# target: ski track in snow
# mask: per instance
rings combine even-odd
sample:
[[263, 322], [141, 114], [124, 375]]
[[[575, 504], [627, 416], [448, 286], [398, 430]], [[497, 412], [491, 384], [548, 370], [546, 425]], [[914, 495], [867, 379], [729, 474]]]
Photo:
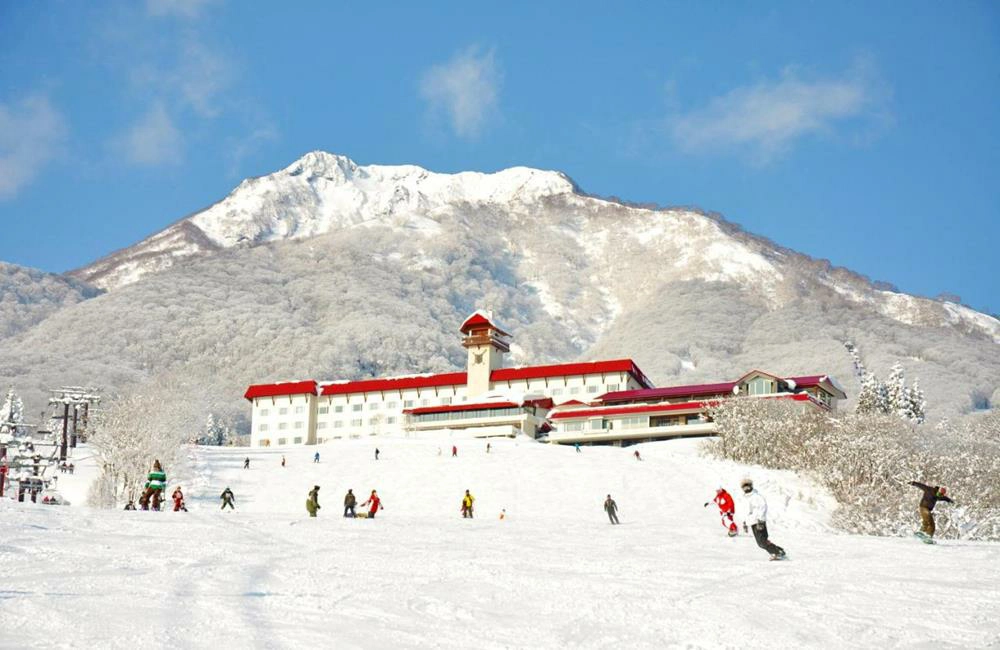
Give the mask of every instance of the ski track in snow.
[[[917, 647], [984, 647], [1000, 644], [1000, 544], [944, 541], [932, 547], [909, 540], [835, 534], [826, 524], [832, 502], [823, 491], [792, 473], [762, 470], [698, 457], [694, 440], [639, 445], [645, 460], [636, 462], [629, 449], [561, 447], [498, 439], [487, 456], [483, 440], [376, 439], [337, 442], [313, 448], [197, 449], [183, 474], [169, 477], [170, 491], [179, 482], [186, 490], [189, 513], [101, 511], [0, 502], [0, 648], [262, 647], [410, 648]], [[770, 562], [748, 535], [726, 538], [714, 506], [701, 507], [721, 481], [731, 490], [749, 472], [769, 501], [771, 538], [789, 551], [790, 562]], [[363, 501], [374, 486], [388, 506], [372, 521], [342, 519], [340, 505], [347, 486]], [[623, 526], [610, 526], [600, 505], [608, 491], [618, 500]], [[477, 519], [461, 520], [458, 501], [466, 487], [477, 497]], [[319, 518], [307, 518], [303, 502], [311, 485], [321, 485]], [[235, 492], [237, 511], [219, 512], [219, 495], [228, 484]], [[376, 443], [383, 453], [379, 462], [371, 458]], [[244, 455], [251, 457], [251, 470], [241, 469]], [[447, 453], [457, 440], [459, 458]], [[323, 462], [310, 462], [315, 449]]]

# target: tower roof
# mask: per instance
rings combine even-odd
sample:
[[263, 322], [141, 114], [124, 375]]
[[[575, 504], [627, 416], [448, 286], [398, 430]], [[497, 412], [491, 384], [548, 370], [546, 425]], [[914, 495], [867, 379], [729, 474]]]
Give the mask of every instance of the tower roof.
[[485, 325], [493, 329], [498, 333], [504, 336], [511, 336], [495, 324], [492, 320], [491, 316], [482, 310], [476, 310], [473, 314], [468, 317], [462, 324], [460, 328], [460, 333], [467, 334], [473, 327]]

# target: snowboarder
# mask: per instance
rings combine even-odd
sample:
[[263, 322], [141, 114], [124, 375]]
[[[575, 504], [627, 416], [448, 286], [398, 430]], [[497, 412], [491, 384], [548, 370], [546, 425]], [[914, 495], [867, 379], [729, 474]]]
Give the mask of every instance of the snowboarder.
[[319, 452], [317, 452], [314, 454], [313, 461], [315, 463], [319, 463], [320, 461], [320, 456]]
[[286, 466], [286, 460], [284, 455], [282, 455], [281, 464], [282, 468]]
[[611, 524], [620, 524], [617, 514], [617, 505], [609, 493], [604, 503], [604, 508], [609, 517]]
[[744, 478], [741, 482], [741, 488], [747, 498], [749, 509], [749, 513], [744, 525], [749, 524], [759, 547], [768, 552], [773, 560], [783, 559], [786, 555], [784, 549], [769, 541], [766, 522], [767, 508], [766, 501], [762, 495], [754, 489], [752, 479]]
[[166, 475], [162, 468], [159, 460], [154, 460], [151, 470], [148, 474], [143, 497], [147, 505], [144, 509], [148, 509], [149, 505], [155, 510], [159, 510], [163, 491], [166, 483]]
[[467, 489], [462, 499], [462, 505], [461, 510], [463, 518], [473, 518], [473, 504], [475, 499]]
[[375, 448], [374, 456], [376, 461], [379, 459], [380, 450], [377, 448]]
[[356, 499], [355, 495], [353, 493], [352, 489], [349, 489], [344, 498], [344, 517], [354, 518], [356, 515], [355, 511]]
[[367, 516], [369, 519], [374, 518], [380, 507], [385, 508], [375, 490], [372, 490], [371, 494], [368, 500], [360, 505], [361, 507], [370, 506], [369, 511]]
[[932, 541], [936, 529], [935, 522], [932, 512], [938, 501], [945, 501], [949, 503], [954, 503], [952, 499], [946, 496], [947, 492], [946, 488], [942, 486], [929, 486], [919, 482], [913, 481], [909, 484], [923, 491], [923, 495], [919, 504], [919, 512], [922, 524], [922, 528], [918, 536], [922, 533], [928, 541]]
[[183, 511], [187, 512], [187, 508], [184, 504], [184, 496], [182, 492], [181, 486], [177, 486], [172, 494], [172, 498], [174, 505], [173, 511], [175, 512], [183, 510]]
[[246, 457], [244, 461], [244, 469], [249, 469], [250, 464], [250, 460], [249, 457]]
[[227, 505], [234, 511], [234, 495], [228, 485], [220, 496], [222, 503], [221, 510], [225, 509]]
[[452, 457], [457, 457], [457, 446], [453, 445], [452, 450]]
[[638, 449], [637, 448], [634, 452], [634, 457], [637, 461], [641, 461], [642, 459], [640, 453]]
[[486, 446], [486, 453], [489, 454], [491, 450], [491, 443], [488, 442]]
[[713, 500], [704, 504], [704, 508], [713, 502], [718, 506], [720, 513], [722, 525], [728, 528], [728, 533], [730, 537], [738, 535], [738, 529], [734, 521], [735, 505], [731, 496], [724, 488], [719, 487]]
[[579, 442], [578, 442], [574, 444], [575, 449], [577, 453], [581, 453], [581, 446]]
[[306, 503], [306, 507], [310, 517], [317, 517], [317, 512], [321, 507], [318, 502], [318, 493], [321, 487], [315, 486], [309, 493]]

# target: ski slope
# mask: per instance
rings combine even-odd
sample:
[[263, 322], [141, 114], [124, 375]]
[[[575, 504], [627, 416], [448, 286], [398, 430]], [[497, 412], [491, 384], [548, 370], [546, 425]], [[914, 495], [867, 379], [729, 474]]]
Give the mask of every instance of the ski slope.
[[[189, 513], [101, 511], [0, 502], [0, 648], [72, 647], [129, 648], [526, 648], [803, 647], [964, 648], [1000, 645], [1000, 544], [948, 542], [929, 547], [916, 541], [837, 534], [826, 524], [834, 503], [822, 490], [791, 473], [760, 470], [699, 457], [695, 440], [640, 444], [641, 463], [629, 449], [560, 447], [523, 440], [497, 440], [487, 455], [484, 441], [460, 439], [425, 440], [380, 438], [283, 449], [195, 448], [185, 469], [166, 467], [171, 488], [179, 483], [186, 491]], [[721, 482], [735, 494], [740, 477], [749, 473], [769, 502], [772, 540], [788, 549], [790, 562], [770, 562], [749, 536], [727, 538], [713, 505], [703, 508]], [[362, 500], [375, 487], [387, 506], [374, 520], [345, 520], [340, 506], [347, 487]], [[77, 475], [59, 481], [78, 505], [89, 475], [83, 459]], [[601, 506], [608, 492], [619, 502], [622, 526], [610, 526]], [[308, 519], [303, 502], [313, 484], [321, 485], [319, 518]], [[476, 496], [476, 520], [462, 520], [458, 510], [465, 488]], [[227, 485], [235, 492], [237, 511], [219, 512], [219, 494]], [[449, 457], [452, 441], [460, 448], [458, 458]]]

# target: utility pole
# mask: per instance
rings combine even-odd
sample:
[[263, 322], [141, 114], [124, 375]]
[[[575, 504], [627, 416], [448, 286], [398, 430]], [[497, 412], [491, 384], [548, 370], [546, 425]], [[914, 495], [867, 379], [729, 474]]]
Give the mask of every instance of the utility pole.
[[[88, 421], [89, 405], [97, 402], [101, 399], [94, 389], [83, 387], [70, 386], [50, 390], [49, 404], [57, 409], [61, 404], [63, 408], [62, 416], [56, 415], [51, 419], [62, 420], [62, 430], [59, 461], [67, 460], [68, 448], [75, 448], [81, 433], [79, 407], [84, 406], [83, 421], [83, 427], [85, 431]], [[73, 416], [72, 434], [69, 427], [70, 414], [68, 409], [73, 406]]]

